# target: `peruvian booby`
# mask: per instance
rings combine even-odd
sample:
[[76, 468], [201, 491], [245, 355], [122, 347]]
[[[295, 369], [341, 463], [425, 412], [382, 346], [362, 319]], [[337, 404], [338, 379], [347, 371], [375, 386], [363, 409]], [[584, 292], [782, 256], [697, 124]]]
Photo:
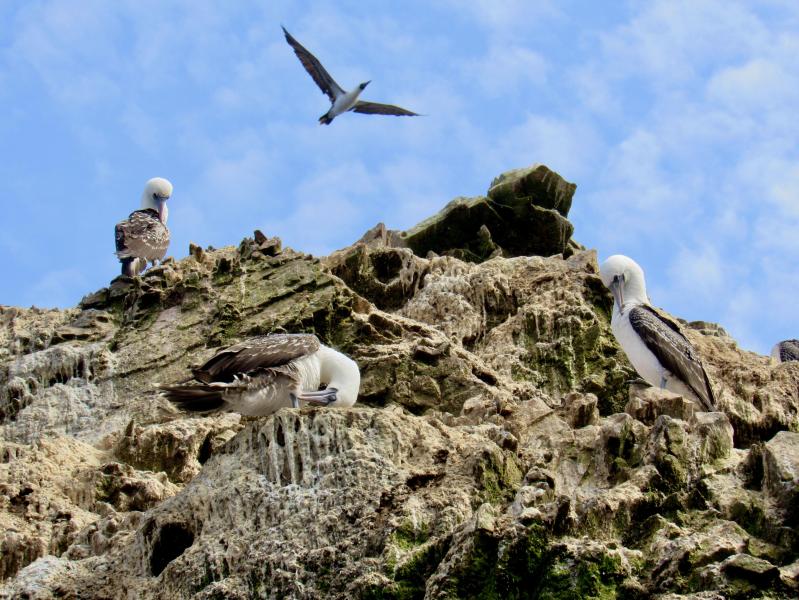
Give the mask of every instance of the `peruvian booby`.
[[773, 348], [771, 354], [772, 359], [776, 362], [779, 363], [791, 361], [799, 361], [799, 340], [795, 339], [780, 341]]
[[316, 57], [305, 48], [283, 27], [286, 40], [291, 46], [305, 69], [317, 85], [329, 98], [332, 104], [331, 108], [319, 118], [319, 123], [329, 125], [335, 117], [347, 111], [365, 114], [375, 114], [401, 116], [419, 116], [418, 114], [403, 108], [393, 105], [362, 101], [357, 98], [371, 81], [363, 82], [349, 92], [342, 89], [329, 74]]
[[[249, 416], [263, 416], [271, 414], [283, 407], [299, 407], [306, 404], [342, 407], [349, 407], [356, 403], [360, 385], [360, 373], [357, 364], [347, 356], [320, 343], [316, 336], [311, 334], [272, 334], [249, 339], [220, 351], [193, 372], [194, 379], [199, 383], [158, 386], [169, 400], [186, 410], [197, 412], [225, 409]], [[327, 385], [323, 390], [319, 390], [321, 384]]]
[[166, 225], [168, 217], [168, 209], [166, 202], [171, 196], [173, 188], [172, 184], [164, 178], [156, 177], [147, 181], [141, 199], [141, 208], [131, 213], [129, 217], [115, 226], [116, 254], [122, 265], [122, 274], [132, 277], [145, 269], [148, 261], [154, 263], [161, 260], [165, 256], [170, 240], [170, 232]]
[[705, 370], [696, 351], [675, 322], [656, 312], [648, 303], [643, 270], [634, 260], [622, 255], [615, 255], [608, 258], [600, 267], [601, 280], [611, 292], [615, 300], [611, 322], [613, 333], [638, 374], [651, 385], [671, 391], [698, 402], [705, 411], [715, 411], [715, 397]]

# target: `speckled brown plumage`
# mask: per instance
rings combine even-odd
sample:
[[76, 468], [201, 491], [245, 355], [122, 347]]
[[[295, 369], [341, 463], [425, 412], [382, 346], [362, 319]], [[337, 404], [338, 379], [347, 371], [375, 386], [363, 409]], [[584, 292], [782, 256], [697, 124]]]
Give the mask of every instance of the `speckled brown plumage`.
[[259, 414], [269, 414], [283, 406], [290, 405], [289, 398], [302, 392], [303, 377], [296, 362], [317, 352], [320, 348], [320, 343], [316, 336], [311, 334], [273, 334], [249, 339], [219, 351], [201, 366], [193, 370], [193, 374], [198, 383], [159, 386], [168, 399], [185, 410], [200, 412], [215, 410], [227, 406], [240, 411], [255, 411]]
[[320, 343], [316, 336], [311, 334], [273, 334], [249, 339], [220, 351], [200, 367], [193, 370], [194, 377], [199, 381], [206, 383], [215, 382], [230, 382], [238, 375], [247, 374], [259, 369], [283, 366], [300, 357], [319, 351]]
[[142, 209], [133, 212], [127, 219], [117, 224], [115, 228], [116, 254], [122, 262], [126, 259], [143, 259], [142, 263], [150, 262], [163, 259], [169, 246], [170, 236], [169, 230], [159, 218], [158, 211], [151, 209]]

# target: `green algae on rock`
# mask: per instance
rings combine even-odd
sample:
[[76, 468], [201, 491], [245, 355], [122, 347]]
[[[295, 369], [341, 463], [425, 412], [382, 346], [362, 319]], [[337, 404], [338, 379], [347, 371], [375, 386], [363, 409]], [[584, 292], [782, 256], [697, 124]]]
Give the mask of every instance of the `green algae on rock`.
[[[188, 258], [168, 261], [135, 279], [120, 277], [65, 312], [0, 307], [0, 598], [33, 597], [261, 598], [634, 598], [688, 594], [787, 597], [799, 591], [799, 536], [796, 532], [799, 440], [799, 363], [771, 366], [766, 358], [742, 351], [721, 327], [700, 321], [684, 325], [718, 392], [720, 413], [703, 413], [681, 397], [630, 383], [635, 375], [609, 330], [611, 299], [598, 277], [596, 254], [573, 241], [567, 217], [576, 187], [541, 165], [498, 176], [484, 198], [460, 200], [404, 234], [377, 225], [355, 244], [320, 259], [287, 248], [260, 232], [233, 247], [204, 249], [192, 244]], [[254, 335], [281, 331], [310, 332], [356, 359], [363, 375], [359, 404], [351, 409], [286, 409], [264, 418], [181, 414], [157, 395], [154, 384], [177, 382], [221, 346]]]

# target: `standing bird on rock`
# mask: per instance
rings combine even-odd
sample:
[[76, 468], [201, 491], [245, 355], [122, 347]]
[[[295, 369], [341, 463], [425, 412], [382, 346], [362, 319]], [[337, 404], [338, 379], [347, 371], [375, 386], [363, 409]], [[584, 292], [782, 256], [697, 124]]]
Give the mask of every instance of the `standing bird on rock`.
[[168, 210], [166, 202], [171, 196], [173, 189], [172, 184], [164, 178], [156, 177], [147, 182], [141, 198], [141, 208], [131, 213], [129, 217], [115, 226], [116, 254], [122, 265], [122, 274], [132, 277], [143, 271], [149, 262], [161, 261], [165, 255], [170, 242], [170, 232], [166, 225], [168, 217]]
[[634, 260], [622, 255], [612, 255], [600, 266], [600, 274], [602, 281], [611, 292], [615, 300], [611, 323], [613, 333], [633, 366], [641, 377], [653, 386], [668, 390], [698, 402], [707, 411], [715, 411], [715, 398], [707, 375], [696, 351], [674, 322], [658, 313], [649, 305], [643, 270]]
[[329, 98], [332, 104], [328, 112], [319, 118], [319, 123], [329, 125], [335, 117], [347, 111], [365, 114], [375, 114], [401, 116], [419, 116], [418, 114], [400, 107], [392, 105], [369, 102], [358, 100], [360, 94], [371, 81], [364, 82], [349, 92], [344, 91], [329, 74], [316, 57], [305, 48], [283, 27], [286, 40], [291, 46], [305, 69], [317, 85]]
[[[304, 404], [343, 407], [353, 406], [357, 400], [360, 384], [360, 373], [357, 364], [347, 356], [320, 343], [316, 336], [311, 334], [272, 334], [253, 338], [229, 347], [217, 353], [199, 368], [193, 370], [193, 376], [199, 383], [158, 386], [169, 400], [186, 410], [196, 412], [226, 409], [248, 416], [266, 416], [284, 407], [299, 407]], [[327, 385], [323, 390], [319, 390], [321, 384]]]
[[776, 362], [779, 363], [791, 361], [799, 361], [799, 340], [795, 339], [780, 341], [773, 348], [771, 354], [772, 359]]

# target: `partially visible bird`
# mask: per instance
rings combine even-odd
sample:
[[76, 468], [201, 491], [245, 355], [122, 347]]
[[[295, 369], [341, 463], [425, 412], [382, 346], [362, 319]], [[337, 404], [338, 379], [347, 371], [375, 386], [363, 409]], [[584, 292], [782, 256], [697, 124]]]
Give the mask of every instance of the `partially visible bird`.
[[791, 361], [799, 361], [799, 340], [795, 339], [780, 341], [773, 348], [771, 354], [772, 359], [776, 362], [779, 363]]
[[600, 267], [601, 280], [611, 292], [615, 300], [611, 322], [613, 333], [633, 366], [641, 377], [653, 386], [668, 390], [698, 402], [705, 411], [715, 411], [715, 397], [706, 372], [696, 351], [675, 322], [658, 313], [649, 305], [643, 270], [634, 260], [622, 255], [612, 255]]
[[[263, 416], [271, 414], [283, 407], [299, 407], [306, 404], [343, 407], [350, 407], [356, 403], [360, 385], [360, 372], [356, 363], [345, 355], [320, 343], [316, 336], [311, 334], [273, 334], [252, 338], [229, 347], [217, 353], [192, 373], [197, 383], [158, 386], [169, 400], [185, 410], [197, 412], [225, 409], [249, 416]], [[320, 390], [322, 383], [327, 387]]]
[[329, 98], [332, 104], [331, 108], [319, 118], [319, 123], [329, 125], [335, 117], [347, 111], [351, 111], [364, 114], [374, 114], [404, 116], [419, 116], [418, 114], [403, 108], [393, 105], [362, 101], [357, 98], [371, 81], [364, 82], [348, 92], [342, 89], [329, 74], [316, 57], [305, 48], [283, 27], [286, 40], [291, 46], [305, 69], [317, 85]]
[[172, 184], [164, 178], [156, 177], [147, 181], [141, 199], [141, 208], [131, 213], [129, 217], [115, 226], [116, 254], [121, 263], [122, 274], [133, 277], [145, 269], [148, 261], [154, 264], [165, 256], [170, 240], [170, 232], [166, 225], [168, 217], [168, 209], [166, 202], [171, 196], [173, 189]]

